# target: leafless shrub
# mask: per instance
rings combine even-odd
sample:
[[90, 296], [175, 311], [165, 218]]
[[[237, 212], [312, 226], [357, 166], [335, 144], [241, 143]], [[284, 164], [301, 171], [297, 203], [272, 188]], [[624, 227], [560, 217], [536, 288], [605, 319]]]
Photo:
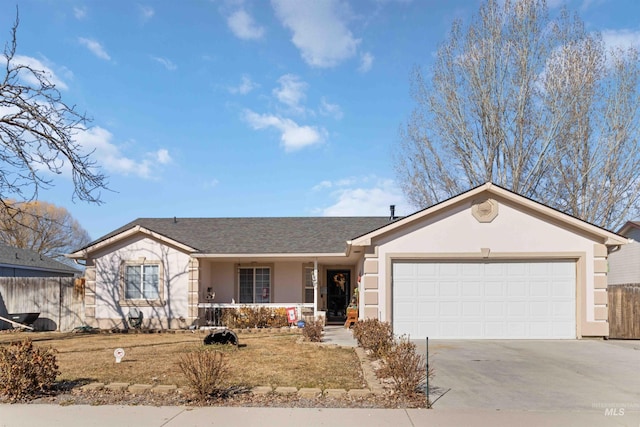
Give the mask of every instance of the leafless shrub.
[[[404, 397], [411, 397], [420, 392], [426, 381], [427, 377], [426, 360], [425, 356], [416, 353], [416, 345], [409, 340], [408, 337], [401, 336], [394, 344], [384, 359], [383, 367], [378, 372], [379, 376], [392, 379], [395, 392]], [[433, 377], [433, 370], [429, 369], [429, 377]]]
[[5, 347], [0, 347], [0, 395], [5, 396], [12, 402], [33, 398], [51, 390], [59, 373], [57, 362], [54, 349], [49, 348], [45, 350], [34, 347], [32, 341], [27, 339], [21, 342], [15, 342]]
[[353, 337], [357, 340], [359, 345], [365, 349], [370, 351], [374, 357], [383, 358], [393, 346], [393, 332], [391, 326], [388, 322], [381, 322], [377, 319], [366, 319], [361, 321], [356, 322], [353, 327]]
[[312, 322], [306, 322], [302, 332], [304, 337], [307, 341], [316, 342], [320, 342], [322, 338], [322, 334], [324, 327], [324, 322], [321, 320], [316, 320]]
[[178, 364], [183, 374], [199, 400], [204, 401], [209, 397], [221, 394], [222, 385], [229, 375], [228, 365], [223, 353], [216, 351], [201, 350], [183, 354], [180, 356]]

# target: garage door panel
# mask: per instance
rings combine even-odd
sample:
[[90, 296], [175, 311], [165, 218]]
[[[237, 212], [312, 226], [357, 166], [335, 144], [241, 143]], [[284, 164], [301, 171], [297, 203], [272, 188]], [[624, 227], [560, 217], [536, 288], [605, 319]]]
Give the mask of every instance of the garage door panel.
[[567, 289], [564, 285], [563, 287], [563, 282], [558, 281], [554, 281], [553, 283], [552, 281], [550, 288], [550, 292], [553, 297], [564, 297], [568, 299], [573, 298], [573, 296], [574, 292], [573, 292], [569, 289]]
[[441, 297], [456, 297], [460, 295], [459, 288], [459, 282], [450, 280], [443, 280], [438, 283], [439, 295]]
[[485, 290], [484, 295], [487, 297], [502, 297], [504, 294], [504, 285], [502, 281], [488, 281], [490, 282], [485, 282], [484, 287]]
[[529, 302], [529, 313], [532, 318], [543, 318], [545, 319], [549, 317], [551, 311], [549, 305], [546, 301], [540, 301], [536, 302]]
[[480, 297], [482, 294], [482, 284], [476, 280], [472, 281], [466, 281], [462, 283], [462, 287], [461, 291], [462, 297]]
[[408, 334], [416, 338], [427, 336], [434, 338], [575, 338], [575, 263], [567, 261], [517, 262], [408, 262], [394, 263], [392, 268], [393, 282], [393, 317], [394, 331], [399, 334]]
[[418, 297], [423, 296], [438, 296], [438, 283], [434, 281], [421, 280], [417, 282], [416, 290], [416, 294]]
[[550, 294], [550, 287], [548, 281], [532, 280], [529, 283], [529, 296], [534, 297], [548, 297]]
[[496, 317], [500, 318], [504, 317], [505, 313], [505, 303], [501, 301], [484, 301], [484, 307], [485, 311], [484, 313], [486, 318]]
[[460, 312], [459, 305], [461, 304], [457, 301], [441, 301], [439, 304], [439, 313], [438, 313], [440, 317], [455, 317], [459, 316]]
[[527, 283], [523, 280], [510, 280], [507, 287], [507, 297], [526, 297], [528, 293], [528, 287]]
[[529, 312], [528, 307], [528, 303], [525, 301], [509, 301], [507, 305], [507, 317], [515, 319], [528, 317]]
[[487, 336], [495, 338], [501, 338], [506, 337], [505, 324], [502, 322], [497, 322], [485, 321], [483, 326], [484, 334], [478, 336]]
[[417, 307], [417, 313], [419, 313], [421, 318], [428, 318], [432, 317], [436, 318], [438, 315], [438, 306], [437, 302], [433, 301], [418, 301], [416, 305]]

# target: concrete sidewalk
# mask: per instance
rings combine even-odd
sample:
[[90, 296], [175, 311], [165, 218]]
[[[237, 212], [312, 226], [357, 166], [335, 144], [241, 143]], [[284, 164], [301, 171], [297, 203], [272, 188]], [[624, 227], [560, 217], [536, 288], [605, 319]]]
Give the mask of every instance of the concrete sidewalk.
[[370, 427], [383, 426], [402, 427], [431, 426], [515, 426], [636, 426], [640, 425], [640, 412], [606, 413], [604, 409], [584, 412], [522, 411], [394, 409], [287, 408], [199, 407], [104, 406], [77, 405], [64, 406], [37, 404], [17, 405], [0, 405], [0, 427], [22, 427], [45, 426], [50, 427], [75, 426], [98, 427], [173, 427], [196, 426], [254, 426], [258, 427], [273, 426], [283, 427], [292, 426], [365, 426]]

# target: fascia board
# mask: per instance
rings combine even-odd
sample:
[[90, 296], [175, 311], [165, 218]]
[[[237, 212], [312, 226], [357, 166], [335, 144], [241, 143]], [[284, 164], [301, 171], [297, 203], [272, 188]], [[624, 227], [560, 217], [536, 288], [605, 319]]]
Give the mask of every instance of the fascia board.
[[195, 249], [162, 235], [152, 231], [139, 225], [133, 227], [116, 235], [76, 252], [67, 255], [68, 258], [75, 259], [86, 259], [89, 253], [102, 249], [122, 240], [132, 236], [138, 233], [142, 233], [168, 244], [175, 246], [187, 252], [193, 252]]

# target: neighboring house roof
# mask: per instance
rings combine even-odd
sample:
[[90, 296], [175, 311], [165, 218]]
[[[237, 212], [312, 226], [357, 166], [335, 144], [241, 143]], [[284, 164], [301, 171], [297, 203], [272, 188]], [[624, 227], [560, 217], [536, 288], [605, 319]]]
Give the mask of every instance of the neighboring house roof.
[[555, 209], [492, 183], [488, 182], [472, 189], [401, 219], [383, 228], [371, 231], [359, 236], [352, 241], [352, 245], [371, 245], [371, 239], [406, 226], [416, 221], [439, 213], [451, 206], [488, 194], [508, 200], [555, 221], [560, 221], [566, 226], [603, 239], [603, 243], [607, 245], [620, 245], [628, 243], [628, 239], [620, 235]]
[[348, 241], [352, 238], [386, 225], [392, 221], [387, 217], [266, 217], [264, 218], [140, 218], [98, 239], [70, 256], [74, 258], [101, 245], [137, 227], [141, 231], [151, 232], [191, 248], [198, 253], [207, 254], [268, 254], [345, 253]]
[[39, 270], [44, 271], [60, 272], [65, 273], [79, 273], [81, 271], [65, 264], [31, 250], [18, 248], [6, 245], [0, 243], [0, 266]]
[[638, 221], [627, 221], [620, 229], [617, 233], [621, 235], [625, 235], [626, 236], [631, 230], [636, 229], [640, 229], [640, 222]]

